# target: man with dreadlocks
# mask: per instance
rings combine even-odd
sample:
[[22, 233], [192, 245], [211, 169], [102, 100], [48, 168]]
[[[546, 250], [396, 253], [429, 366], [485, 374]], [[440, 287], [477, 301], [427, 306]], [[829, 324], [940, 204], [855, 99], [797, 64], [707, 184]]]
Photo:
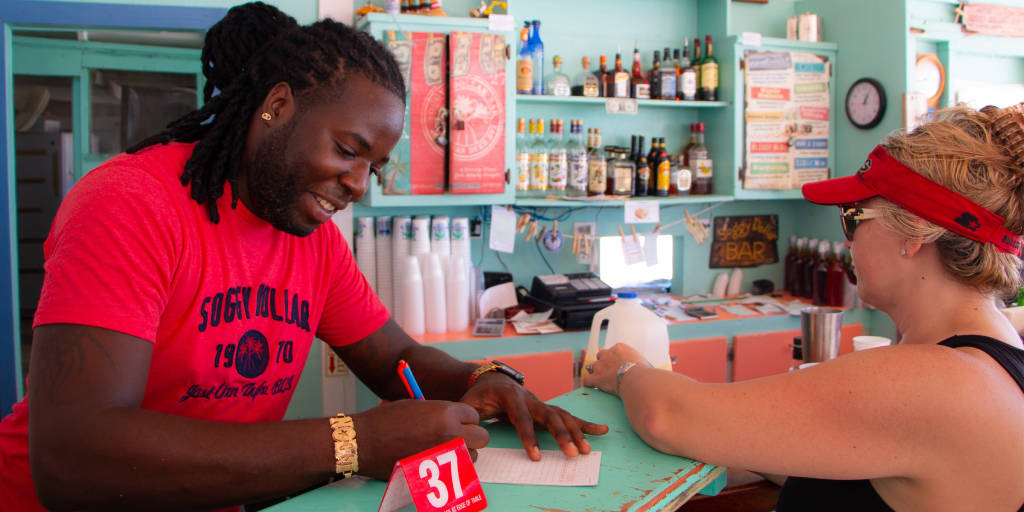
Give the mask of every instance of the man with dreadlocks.
[[[255, 3], [235, 7], [208, 32], [202, 54], [206, 105], [169, 125], [167, 130], [93, 170], [77, 184], [61, 206], [45, 245], [46, 277], [37, 313], [26, 397], [0, 425], [0, 510], [87, 509], [197, 509], [235, 506], [298, 492], [336, 476], [363, 475], [386, 479], [396, 460], [460, 436], [474, 451], [488, 443], [479, 419], [503, 416], [516, 426], [529, 457], [540, 458], [534, 427], [548, 430], [569, 457], [591, 450], [584, 436], [608, 430], [541, 402], [498, 366], [466, 364], [412, 340], [396, 325], [366, 283], [330, 216], [364, 194], [369, 174], [385, 164], [403, 129], [404, 84], [394, 59], [371, 37], [328, 19], [305, 27], [271, 6]], [[327, 342], [365, 384], [390, 403], [348, 416], [282, 421], [315, 336]], [[400, 359], [414, 368], [428, 400], [408, 400], [394, 371]]]

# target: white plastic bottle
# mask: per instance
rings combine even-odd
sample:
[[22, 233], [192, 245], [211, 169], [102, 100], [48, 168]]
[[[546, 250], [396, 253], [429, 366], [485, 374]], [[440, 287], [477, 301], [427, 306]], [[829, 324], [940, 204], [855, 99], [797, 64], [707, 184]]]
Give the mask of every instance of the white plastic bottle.
[[584, 359], [583, 375], [587, 375], [586, 365], [597, 360], [597, 354], [602, 322], [607, 321], [608, 325], [603, 348], [609, 348], [618, 343], [624, 343], [633, 347], [655, 367], [668, 370], [672, 370], [669, 352], [669, 343], [667, 326], [663, 319], [644, 307], [640, 302], [635, 292], [620, 292], [614, 304], [597, 312], [592, 322], [588, 346]]

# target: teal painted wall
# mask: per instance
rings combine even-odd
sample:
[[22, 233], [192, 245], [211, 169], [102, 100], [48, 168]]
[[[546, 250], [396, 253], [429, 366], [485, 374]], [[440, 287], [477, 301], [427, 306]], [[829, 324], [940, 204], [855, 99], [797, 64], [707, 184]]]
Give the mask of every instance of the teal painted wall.
[[[135, 5], [156, 5], [186, 7], [215, 7], [228, 8], [243, 3], [235, 0], [103, 0], [103, 3]], [[318, 0], [262, 0], [268, 4], [273, 5], [297, 19], [301, 23], [308, 23], [316, 20], [318, 12]], [[67, 2], [89, 3], [94, 0], [56, 0]]]

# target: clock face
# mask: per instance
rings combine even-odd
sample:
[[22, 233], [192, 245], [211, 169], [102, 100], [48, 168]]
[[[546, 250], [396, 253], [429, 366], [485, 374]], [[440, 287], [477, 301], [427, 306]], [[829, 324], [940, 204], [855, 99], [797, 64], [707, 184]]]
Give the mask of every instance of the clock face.
[[923, 94], [926, 98], [930, 98], [936, 95], [939, 91], [941, 86], [942, 80], [941, 72], [935, 64], [929, 60], [921, 60], [915, 68], [915, 91]]
[[862, 78], [851, 87], [846, 98], [846, 109], [847, 115], [851, 122], [859, 128], [870, 128], [878, 124], [884, 114], [886, 102], [883, 88], [880, 83], [872, 79]]

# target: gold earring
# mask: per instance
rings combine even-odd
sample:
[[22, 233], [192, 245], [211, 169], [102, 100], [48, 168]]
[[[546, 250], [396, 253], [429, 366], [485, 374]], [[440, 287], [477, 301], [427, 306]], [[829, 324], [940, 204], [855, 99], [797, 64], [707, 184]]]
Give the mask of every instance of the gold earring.
[[266, 121], [268, 121], [272, 120], [272, 118], [271, 114], [267, 112], [263, 112], [261, 115], [261, 118]]

